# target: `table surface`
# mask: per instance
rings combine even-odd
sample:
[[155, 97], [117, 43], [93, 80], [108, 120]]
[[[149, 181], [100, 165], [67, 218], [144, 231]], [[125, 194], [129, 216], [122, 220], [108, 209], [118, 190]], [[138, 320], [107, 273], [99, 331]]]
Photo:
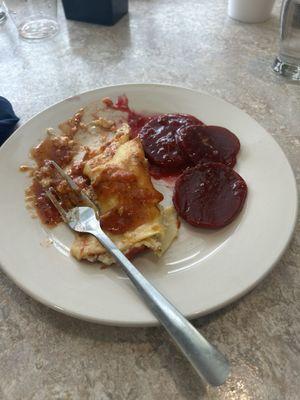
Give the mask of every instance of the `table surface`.
[[[194, 321], [195, 326], [200, 330], [230, 358], [233, 373], [226, 383], [218, 388], [210, 388], [200, 380], [170, 341], [162, 328], [118, 328], [102, 326], [77, 320], [51, 310], [28, 297], [4, 275], [0, 273], [0, 399], [11, 400], [78, 399], [127, 400], [171, 399], [294, 400], [299, 399], [300, 383], [300, 278], [300, 231], [298, 223], [293, 240], [282, 259], [270, 274], [250, 293], [239, 301], [209, 316]], [[130, 0], [130, 14], [111, 27], [66, 21], [60, 7], [59, 18], [62, 30], [54, 39], [33, 43], [19, 40], [11, 20], [0, 28], [0, 94], [11, 101], [22, 123], [48, 106], [67, 97], [101, 86], [131, 82], [151, 82], [168, 83], [197, 89], [222, 98], [245, 110], [273, 135], [285, 152], [294, 170], [298, 184], [300, 179], [300, 87], [273, 74], [270, 67], [277, 50], [279, 27], [279, 4], [276, 3], [272, 18], [263, 24], [242, 24], [227, 17], [225, 0]]]

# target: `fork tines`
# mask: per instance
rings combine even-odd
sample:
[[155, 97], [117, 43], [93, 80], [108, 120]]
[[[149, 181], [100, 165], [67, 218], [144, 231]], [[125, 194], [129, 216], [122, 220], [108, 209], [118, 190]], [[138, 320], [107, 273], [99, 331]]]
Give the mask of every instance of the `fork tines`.
[[53, 188], [49, 188], [45, 193], [47, 197], [58, 211], [62, 218], [65, 223], [68, 223], [68, 220], [67, 213], [60, 203], [57, 199], [55, 194], [54, 193], [53, 194], [54, 190]]
[[[68, 184], [71, 189], [75, 192], [83, 203], [94, 209], [96, 216], [99, 216], [99, 208], [86, 194], [73, 180], [55, 161], [49, 160], [50, 165], [55, 168], [55, 169], [65, 180]], [[57, 195], [52, 187], [46, 191], [46, 195], [48, 198], [56, 208], [62, 217], [62, 218], [67, 223], [67, 213], [64, 209], [59, 201], [58, 202]]]

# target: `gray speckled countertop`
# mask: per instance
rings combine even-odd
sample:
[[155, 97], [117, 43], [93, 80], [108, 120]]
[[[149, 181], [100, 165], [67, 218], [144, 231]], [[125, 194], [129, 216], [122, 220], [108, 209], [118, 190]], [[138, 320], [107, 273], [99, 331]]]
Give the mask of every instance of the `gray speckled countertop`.
[[[0, 275], [0, 397], [4, 400], [88, 399], [113, 400], [123, 399], [134, 400], [167, 399], [298, 400], [300, 395], [300, 272], [300, 230], [298, 224], [294, 238], [282, 259], [270, 274], [248, 295], [232, 305], [207, 317], [196, 320], [194, 325], [231, 358], [233, 376], [220, 388], [209, 388], [196, 377], [187, 363], [174, 347], [161, 328], [118, 328], [101, 326], [76, 320], [46, 308], [27, 296], [4, 275]], [[130, 0], [130, 14], [112, 28], [66, 21], [60, 11], [61, 32], [55, 39], [37, 43], [27, 43], [18, 39], [10, 21], [0, 28], [0, 94], [10, 99], [22, 123], [46, 107], [69, 96], [104, 85], [129, 82], [159, 82], [175, 84], [201, 90], [220, 97], [245, 110], [273, 135], [283, 148], [294, 169], [298, 184], [300, 179], [300, 86], [273, 75], [270, 66], [277, 51], [279, 7], [277, 2], [272, 19], [265, 23], [254, 25], [241, 24], [226, 17], [226, 0]]]

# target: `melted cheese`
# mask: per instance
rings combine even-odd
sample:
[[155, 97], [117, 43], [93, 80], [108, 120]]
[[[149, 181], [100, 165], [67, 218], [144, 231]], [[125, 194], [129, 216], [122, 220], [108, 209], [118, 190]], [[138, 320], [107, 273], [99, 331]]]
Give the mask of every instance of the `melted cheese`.
[[[148, 171], [147, 163], [139, 138], [129, 140], [129, 129], [127, 125], [123, 125], [113, 140], [98, 151], [85, 164], [84, 172], [90, 179], [94, 189], [101, 213], [101, 224], [108, 235], [125, 254], [141, 248], [149, 248], [159, 256], [168, 248], [177, 235], [178, 227], [177, 216], [173, 207], [164, 210], [159, 204], [163, 197], [153, 186]], [[108, 265], [114, 262], [112, 258], [95, 238], [88, 234], [77, 234], [71, 250], [72, 255], [78, 259], [86, 259], [90, 261], [99, 261]], [[114, 224], [118, 226], [114, 232]], [[105, 230], [106, 225], [109, 229]]]

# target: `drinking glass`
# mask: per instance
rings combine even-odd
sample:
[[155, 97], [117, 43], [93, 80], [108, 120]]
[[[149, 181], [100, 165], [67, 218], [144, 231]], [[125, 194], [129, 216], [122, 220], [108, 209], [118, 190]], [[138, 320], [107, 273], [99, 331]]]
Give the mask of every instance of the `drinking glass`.
[[53, 36], [58, 32], [59, 28], [57, 21], [57, 0], [5, 0], [5, 4], [13, 21], [15, 24], [21, 37], [27, 39], [41, 39]]
[[293, 80], [300, 80], [300, 0], [283, 0], [281, 11], [280, 32], [280, 46], [279, 53], [274, 62], [273, 70], [277, 73]]
[[275, 0], [228, 0], [228, 15], [232, 18], [242, 22], [251, 23], [258, 23], [263, 22], [270, 18], [274, 4]]
[[0, 3], [0, 25], [4, 23], [5, 22], [7, 18], [7, 14], [4, 8], [3, 2], [1, 0]]

